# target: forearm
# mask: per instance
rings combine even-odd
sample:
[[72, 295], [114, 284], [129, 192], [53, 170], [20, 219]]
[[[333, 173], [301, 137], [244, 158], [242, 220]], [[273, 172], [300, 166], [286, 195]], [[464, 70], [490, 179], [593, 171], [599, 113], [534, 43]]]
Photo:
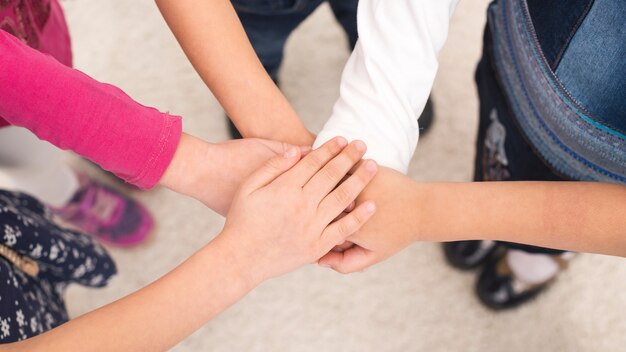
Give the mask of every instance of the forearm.
[[156, 2], [164, 17], [191, 62], [207, 86], [208, 86], [245, 137], [255, 137], [279, 140], [295, 144], [312, 144], [314, 138], [306, 129], [284, 96], [266, 73], [251, 45], [230, 1], [224, 0], [201, 1], [183, 0], [157, 0]]
[[197, 199], [213, 210], [223, 215], [227, 213], [233, 198], [242, 181], [270, 158], [283, 153], [287, 144], [278, 142], [253, 139], [245, 139], [220, 143], [210, 143], [190, 135], [183, 133], [171, 162], [160, 181], [160, 184], [178, 193]]
[[409, 1], [361, 0], [359, 4], [358, 22], [359, 40], [344, 70], [340, 88], [340, 95], [334, 107], [332, 115], [318, 136], [315, 146], [339, 134], [350, 140], [357, 139], [363, 140], [368, 146], [366, 157], [374, 159], [381, 165], [406, 173], [411, 158], [418, 142], [418, 117], [426, 104], [438, 67], [438, 55], [446, 40], [450, 18], [458, 0], [431, 0]]
[[128, 182], [143, 188], [150, 188], [157, 182], [165, 170], [174, 152], [182, 130], [181, 119], [137, 103], [122, 91], [114, 86], [99, 82], [78, 71], [63, 65], [53, 58], [29, 47], [5, 31], [0, 32], [0, 115], [13, 125], [26, 128], [41, 138], [62, 149], [70, 150], [93, 161]]
[[416, 241], [499, 240], [567, 250], [626, 256], [626, 187], [602, 183], [564, 182], [476, 182], [454, 183], [424, 183], [416, 182], [394, 170], [382, 167], [374, 179], [361, 195], [360, 199], [371, 199], [376, 202], [378, 211], [359, 233], [350, 238], [351, 242], [374, 253], [369, 259], [353, 261], [340, 269], [347, 272], [361, 269], [390, 256]]
[[414, 211], [414, 218], [420, 221], [413, 225], [420, 230], [417, 235], [420, 240], [443, 241], [471, 239], [485, 239], [500, 240], [568, 250], [626, 256], [626, 187], [603, 183], [567, 182], [482, 182], [478, 183], [449, 183], [415, 184], [421, 199]]
[[371, 220], [367, 222], [360, 232], [347, 239], [356, 246], [345, 247], [343, 252], [332, 251], [319, 260], [319, 264], [343, 273], [360, 271], [393, 255], [417, 241], [498, 240], [573, 251], [598, 253], [626, 257], [626, 186], [601, 183], [566, 182], [476, 182], [454, 183], [419, 183], [391, 169], [381, 168], [372, 182], [361, 194], [359, 198], [375, 200], [378, 210]]
[[167, 350], [244, 296], [257, 283], [252, 283], [248, 274], [249, 270], [236, 259], [235, 252], [227, 245], [220, 243], [218, 238], [168, 274], [141, 290], [92, 312], [86, 314], [44, 334], [10, 346], [16, 351], [158, 351]]

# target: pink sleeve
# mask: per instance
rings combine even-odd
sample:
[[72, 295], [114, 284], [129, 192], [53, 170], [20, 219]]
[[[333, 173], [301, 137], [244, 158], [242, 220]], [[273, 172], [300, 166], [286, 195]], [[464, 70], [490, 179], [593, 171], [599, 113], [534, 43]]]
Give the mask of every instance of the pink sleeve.
[[27, 128], [40, 138], [66, 150], [71, 150], [110, 171], [130, 183], [142, 188], [151, 188], [158, 182], [168, 166], [177, 148], [182, 131], [182, 118], [159, 112], [155, 109], [140, 105], [119, 89], [113, 86], [99, 82], [76, 70], [66, 67], [50, 56], [32, 49], [4, 31], [0, 30], [0, 116], [13, 125]]

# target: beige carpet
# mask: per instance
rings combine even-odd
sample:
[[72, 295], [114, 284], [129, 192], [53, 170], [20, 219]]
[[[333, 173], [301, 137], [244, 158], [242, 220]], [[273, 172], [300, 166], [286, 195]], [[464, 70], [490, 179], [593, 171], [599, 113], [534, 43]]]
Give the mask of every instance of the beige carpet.
[[[445, 265], [439, 244], [425, 243], [412, 246], [394, 258], [362, 274], [343, 276], [313, 266], [264, 284], [232, 308], [176, 347], [176, 351], [580, 351], [626, 351], [626, 262], [622, 259], [593, 255], [580, 255], [551, 290], [534, 302], [514, 311], [496, 314], [484, 309], [473, 295], [474, 274], [457, 272]], [[227, 139], [226, 126], [219, 106], [193, 70], [165, 25], [152, 0], [65, 0], [64, 4], [73, 36], [76, 66], [99, 80], [119, 85], [138, 101], [184, 116], [184, 130], [212, 141]], [[411, 168], [411, 176], [420, 180], [470, 180], [477, 118], [477, 100], [472, 78], [481, 47], [481, 37], [487, 0], [461, 2], [453, 21], [449, 40], [441, 56], [441, 67], [433, 93], [437, 111], [437, 120], [431, 133], [421, 140]], [[147, 193], [135, 193], [148, 206], [158, 220], [158, 227], [149, 243], [131, 250], [110, 249], [118, 264], [119, 276], [110, 287], [102, 290], [70, 289], [67, 302], [73, 317], [112, 301], [145, 285], [171, 269], [217, 234], [223, 223], [222, 218], [195, 202], [162, 189]], [[318, 130], [328, 116], [337, 94], [340, 74], [347, 56], [346, 43], [327, 6], [323, 6], [291, 37], [282, 74], [283, 90], [312, 130]]]

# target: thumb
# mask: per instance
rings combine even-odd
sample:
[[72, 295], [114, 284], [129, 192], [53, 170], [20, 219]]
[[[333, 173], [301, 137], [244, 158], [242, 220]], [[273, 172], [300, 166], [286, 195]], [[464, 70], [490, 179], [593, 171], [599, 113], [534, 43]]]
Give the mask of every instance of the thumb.
[[357, 246], [352, 247], [343, 252], [337, 252], [331, 251], [318, 260], [318, 265], [331, 268], [339, 273], [346, 274], [359, 271], [363, 271], [376, 262], [376, 258], [375, 253], [357, 245]]
[[262, 166], [250, 175], [244, 182], [242, 188], [246, 189], [247, 193], [251, 193], [269, 184], [293, 166], [299, 161], [301, 153], [300, 149], [296, 147], [288, 147], [282, 155], [276, 156], [269, 160]]

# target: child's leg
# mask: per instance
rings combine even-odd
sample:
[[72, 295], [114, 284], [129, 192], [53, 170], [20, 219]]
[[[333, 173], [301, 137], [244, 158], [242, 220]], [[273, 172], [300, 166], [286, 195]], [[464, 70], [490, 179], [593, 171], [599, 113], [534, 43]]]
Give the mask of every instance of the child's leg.
[[50, 206], [61, 207], [67, 204], [79, 188], [78, 180], [74, 172], [63, 161], [63, 152], [45, 141], [41, 141], [29, 131], [22, 128], [12, 126], [0, 129], [0, 172], [3, 176], [0, 180], [2, 188], [25, 192], [34, 196]]
[[63, 294], [66, 286], [72, 282], [91, 287], [104, 287], [116, 271], [115, 265], [104, 249], [88, 236], [72, 230], [62, 228], [50, 221], [49, 212], [45, 211], [45, 206], [30, 196], [0, 190], [0, 208], [4, 209], [0, 214], [0, 226], [6, 234], [0, 238], [0, 296], [3, 302], [0, 306], [0, 344], [18, 341], [38, 335], [64, 323], [68, 320]]
[[307, 0], [287, 1], [277, 0], [262, 2], [250, 0], [233, 0], [232, 2], [254, 49], [269, 75], [276, 81], [279, 68], [282, 62], [284, 45], [292, 31], [298, 26], [321, 4], [323, 0]]

